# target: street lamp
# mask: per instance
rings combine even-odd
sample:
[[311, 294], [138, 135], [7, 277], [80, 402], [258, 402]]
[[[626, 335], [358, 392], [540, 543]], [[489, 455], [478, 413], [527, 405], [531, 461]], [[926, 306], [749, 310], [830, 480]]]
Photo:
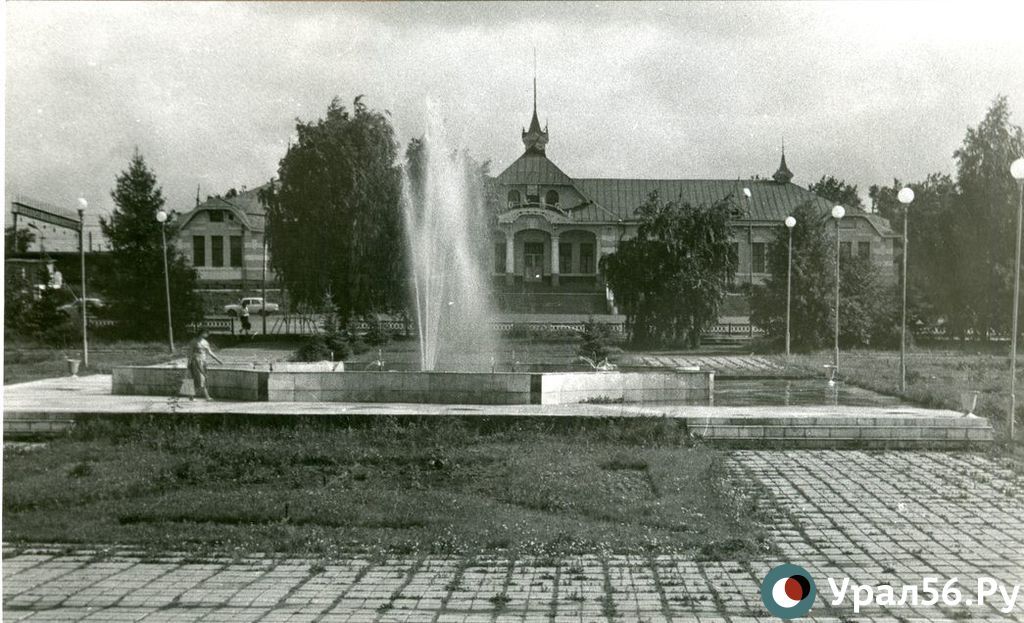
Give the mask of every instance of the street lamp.
[[786, 326], [785, 345], [785, 354], [788, 359], [790, 356], [790, 343], [791, 339], [790, 326], [791, 298], [792, 249], [792, 241], [793, 229], [796, 224], [796, 219], [792, 216], [787, 216], [784, 223], [788, 231], [788, 242], [787, 285]]
[[84, 241], [84, 215], [89, 202], [84, 198], [78, 198], [79, 232], [80, 265], [81, 269], [81, 287], [82, 340], [83, 350], [82, 363], [85, 368], [89, 366], [88, 358], [87, 317], [86, 278], [85, 250]]
[[904, 206], [902, 264], [902, 311], [900, 357], [901, 392], [906, 392], [906, 337], [907, 285], [908, 239], [908, 230], [909, 208], [915, 197], [914, 191], [909, 187], [904, 187], [899, 191], [897, 196], [899, 201]]
[[1010, 400], [1009, 423], [1009, 438], [1012, 442], [1014, 435], [1015, 411], [1015, 387], [1018, 319], [1021, 249], [1021, 227], [1022, 211], [1024, 211], [1024, 158], [1018, 158], [1011, 164], [1010, 171], [1013, 178], [1017, 181], [1019, 196], [1016, 235], [1016, 243], [1013, 316], [1012, 325], [1011, 349]]
[[[742, 191], [746, 201], [746, 214], [748, 226], [748, 275], [748, 292], [747, 296], [748, 304], [748, 319], [752, 317], [749, 307], [749, 303], [753, 290], [753, 261], [754, 257], [753, 250], [753, 237], [751, 205], [752, 193], [749, 187], [743, 187]], [[754, 326], [752, 321], [748, 321], [749, 337], [753, 339]]]
[[840, 291], [840, 241], [839, 237], [840, 229], [840, 221], [845, 215], [845, 208], [840, 205], [835, 205], [830, 212], [835, 222], [836, 241], [835, 262], [835, 311], [833, 377], [838, 379], [839, 361], [839, 313]]
[[168, 215], [163, 209], [156, 212], [156, 220], [161, 224], [161, 233], [163, 253], [163, 261], [165, 281], [165, 286], [169, 349], [172, 354], [175, 352], [171, 310], [171, 304], [169, 284], [169, 276], [167, 254], [166, 234], [165, 232]]

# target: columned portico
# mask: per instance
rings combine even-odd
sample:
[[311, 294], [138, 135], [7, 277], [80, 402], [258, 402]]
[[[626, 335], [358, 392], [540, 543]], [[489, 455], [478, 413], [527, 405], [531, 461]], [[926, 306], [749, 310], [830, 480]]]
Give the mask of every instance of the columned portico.
[[504, 231], [505, 237], [505, 281], [507, 286], [513, 286], [515, 281], [515, 251], [514, 234], [509, 228]]
[[551, 283], [553, 287], [557, 287], [559, 283], [560, 266], [559, 261], [559, 236], [557, 231], [553, 231], [551, 235], [550, 249], [551, 249], [550, 255], [551, 275]]

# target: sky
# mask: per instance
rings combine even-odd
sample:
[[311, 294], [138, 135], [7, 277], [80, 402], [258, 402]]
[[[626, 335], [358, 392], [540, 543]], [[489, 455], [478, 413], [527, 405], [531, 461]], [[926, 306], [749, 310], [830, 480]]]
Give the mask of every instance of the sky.
[[523, 152], [520, 133], [531, 117], [535, 49], [538, 113], [550, 132], [547, 156], [572, 177], [703, 178], [735, 179], [774, 173], [783, 141], [794, 182], [805, 185], [831, 174], [857, 185], [865, 199], [869, 185], [922, 179], [930, 172], [956, 172], [952, 154], [998, 94], [1008, 95], [1014, 123], [1024, 124], [1024, 3], [557, 3], [488, 3], [28, 2], [6, 2], [5, 179], [7, 196], [17, 192], [72, 209], [80, 196], [89, 200], [89, 224], [114, 207], [109, 192], [137, 147], [161, 183], [168, 209], [188, 210], [200, 196], [257, 186], [273, 177], [298, 120], [311, 121], [323, 116], [333, 96], [348, 104], [360, 94], [371, 108], [388, 110], [402, 143], [423, 133], [427, 108], [442, 111], [454, 139], [498, 173]]

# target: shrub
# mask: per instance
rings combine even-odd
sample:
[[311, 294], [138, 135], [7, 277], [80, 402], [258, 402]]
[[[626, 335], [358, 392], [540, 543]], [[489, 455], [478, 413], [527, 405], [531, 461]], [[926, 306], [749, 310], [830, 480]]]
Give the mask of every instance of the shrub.
[[292, 358], [293, 361], [302, 362], [328, 361], [331, 355], [331, 350], [327, 343], [326, 337], [321, 334], [317, 334], [310, 337], [295, 353]]
[[383, 325], [380, 321], [374, 320], [369, 322], [369, 329], [365, 335], [365, 339], [366, 343], [372, 346], [382, 346], [388, 344], [391, 340], [391, 334]]
[[597, 364], [608, 358], [610, 351], [607, 343], [609, 338], [609, 332], [606, 326], [596, 323], [591, 318], [584, 326], [583, 331], [580, 336], [581, 342], [577, 350], [577, 355], [581, 357], [585, 357]]

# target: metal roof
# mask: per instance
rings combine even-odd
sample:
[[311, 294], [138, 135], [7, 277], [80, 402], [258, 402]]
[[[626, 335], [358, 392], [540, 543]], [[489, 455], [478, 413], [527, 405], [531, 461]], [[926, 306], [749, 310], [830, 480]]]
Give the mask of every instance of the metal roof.
[[508, 185], [537, 184], [542, 185], [574, 185], [573, 180], [562, 171], [543, 154], [527, 152], [521, 156], [496, 177], [498, 183]]
[[[576, 187], [592, 200], [592, 204], [572, 211], [573, 220], [605, 222], [611, 220], [634, 221], [636, 208], [644, 203], [653, 191], [657, 191], [662, 200], [686, 202], [696, 206], [709, 206], [727, 198], [737, 209], [743, 221], [781, 222], [801, 204], [811, 202], [824, 214], [828, 214], [834, 204], [806, 189], [791, 183], [781, 184], [772, 180], [630, 179], [590, 179], [573, 179]], [[848, 215], [865, 217], [882, 236], [894, 234], [885, 219], [856, 208], [848, 208]], [[743, 188], [750, 189], [750, 200], [745, 198]]]

